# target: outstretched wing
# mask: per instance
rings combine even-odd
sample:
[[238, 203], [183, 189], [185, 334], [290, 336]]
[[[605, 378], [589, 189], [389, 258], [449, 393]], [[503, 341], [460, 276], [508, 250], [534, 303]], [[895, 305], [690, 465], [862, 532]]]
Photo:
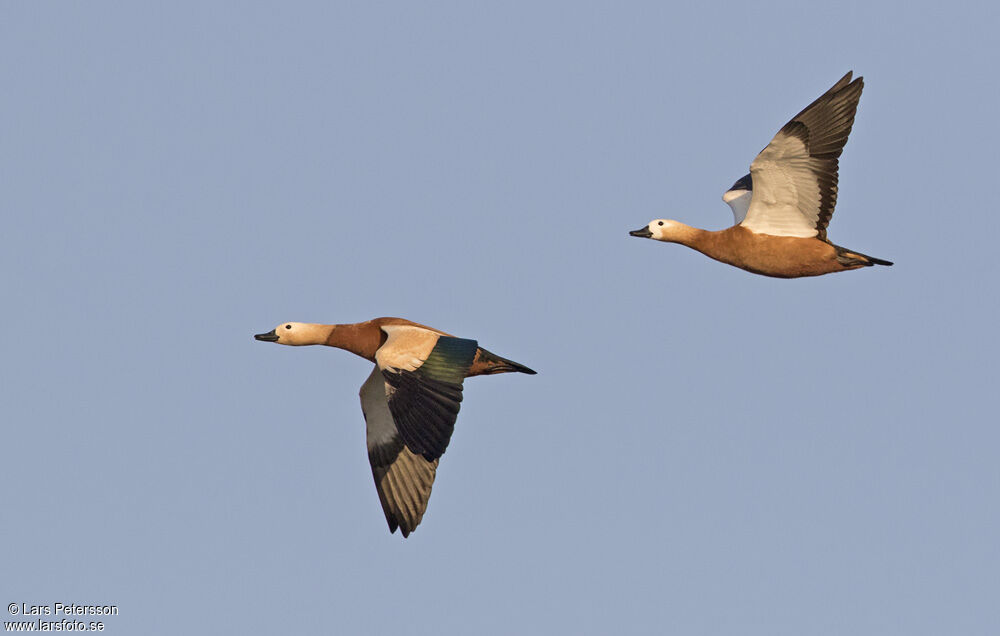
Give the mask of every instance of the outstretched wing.
[[360, 392], [362, 407], [366, 420], [368, 453], [377, 490], [391, 533], [400, 528], [405, 538], [419, 524], [427, 507], [439, 460], [449, 442], [462, 398], [462, 382], [475, 356], [477, 345], [475, 341], [449, 337], [412, 326], [383, 326], [388, 338], [376, 353], [376, 365]]
[[382, 326], [388, 337], [376, 353], [376, 361], [383, 374], [387, 387], [388, 405], [401, 436], [410, 450], [430, 460], [438, 459], [445, 451], [450, 440], [462, 399], [462, 383], [475, 357], [478, 346], [476, 341], [446, 336], [417, 327], [407, 326]]
[[752, 231], [769, 235], [826, 238], [826, 229], [836, 205], [838, 186], [838, 160], [852, 128], [863, 85], [863, 77], [852, 81], [850, 71], [829, 90], [788, 122], [751, 164], [753, 195], [745, 218], [741, 224]]
[[419, 524], [426, 509], [435, 477], [438, 460], [430, 461], [410, 451], [403, 442], [389, 410], [385, 382], [381, 371], [377, 365], [361, 388], [360, 395], [362, 407], [366, 422], [368, 454], [377, 491], [390, 531], [400, 528], [404, 537], [408, 536]]

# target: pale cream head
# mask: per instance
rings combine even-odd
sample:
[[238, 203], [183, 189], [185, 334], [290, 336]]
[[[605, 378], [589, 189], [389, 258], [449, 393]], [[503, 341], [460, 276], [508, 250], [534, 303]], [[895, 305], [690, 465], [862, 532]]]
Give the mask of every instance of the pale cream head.
[[253, 336], [256, 340], [294, 346], [325, 344], [331, 332], [331, 326], [308, 323], [286, 322], [280, 324], [270, 332]]
[[673, 220], [661, 219], [657, 219], [650, 222], [646, 227], [630, 232], [630, 235], [638, 237], [670, 242], [676, 241], [678, 237], [684, 233], [688, 226]]

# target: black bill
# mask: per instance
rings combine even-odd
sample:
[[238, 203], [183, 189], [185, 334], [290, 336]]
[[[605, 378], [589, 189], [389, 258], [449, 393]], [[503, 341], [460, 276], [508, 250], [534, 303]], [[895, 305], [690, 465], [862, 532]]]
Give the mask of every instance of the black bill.
[[255, 334], [254, 339], [259, 341], [274, 342], [278, 341], [279, 337], [276, 333], [276, 331], [272, 329], [271, 331], [266, 333], [260, 334]]

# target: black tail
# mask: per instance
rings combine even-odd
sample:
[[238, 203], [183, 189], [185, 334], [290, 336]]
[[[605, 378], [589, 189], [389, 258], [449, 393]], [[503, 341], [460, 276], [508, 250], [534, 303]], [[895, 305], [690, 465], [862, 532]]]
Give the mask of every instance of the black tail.
[[876, 265], [891, 266], [893, 265], [893, 262], [873, 257], [867, 256], [866, 257], [871, 263]]
[[533, 375], [537, 372], [521, 364], [499, 356], [480, 347], [472, 366], [472, 370], [478, 374], [491, 374], [513, 372], [518, 372]]
[[503, 369], [506, 371], [523, 373], [533, 375], [537, 374], [537, 372], [526, 366], [516, 362], [506, 359], [502, 359], [503, 363], [507, 368]]
[[837, 257], [840, 262], [847, 267], [860, 265], [865, 266], [881, 265], [884, 266], [892, 266], [893, 262], [866, 255], [849, 249], [834, 245], [837, 252]]

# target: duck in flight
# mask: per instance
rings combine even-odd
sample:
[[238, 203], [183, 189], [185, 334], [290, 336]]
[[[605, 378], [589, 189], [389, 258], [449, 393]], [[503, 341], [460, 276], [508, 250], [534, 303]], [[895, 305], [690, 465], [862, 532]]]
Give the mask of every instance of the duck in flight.
[[534, 370], [481, 349], [475, 340], [458, 338], [436, 329], [400, 318], [377, 318], [366, 322], [334, 325], [287, 322], [266, 333], [254, 335], [255, 340], [288, 345], [323, 345], [345, 349], [376, 364], [360, 390], [361, 406], [366, 421], [368, 454], [379, 498], [391, 533], [398, 528], [406, 538], [420, 523], [427, 506], [440, 457], [448, 446], [463, 396], [463, 381], [466, 377], [512, 372], [535, 374]]
[[838, 161], [850, 133], [863, 87], [863, 77], [851, 81], [852, 72], [848, 72], [835, 85], [786, 124], [752, 162], [749, 174], [740, 179], [722, 198], [733, 209], [736, 225], [724, 230], [709, 231], [691, 227], [673, 220], [657, 219], [629, 235], [685, 245], [714, 259], [757, 274], [783, 278], [805, 277], [893, 263], [835, 245], [827, 239], [827, 226], [833, 214], [838, 192]]

